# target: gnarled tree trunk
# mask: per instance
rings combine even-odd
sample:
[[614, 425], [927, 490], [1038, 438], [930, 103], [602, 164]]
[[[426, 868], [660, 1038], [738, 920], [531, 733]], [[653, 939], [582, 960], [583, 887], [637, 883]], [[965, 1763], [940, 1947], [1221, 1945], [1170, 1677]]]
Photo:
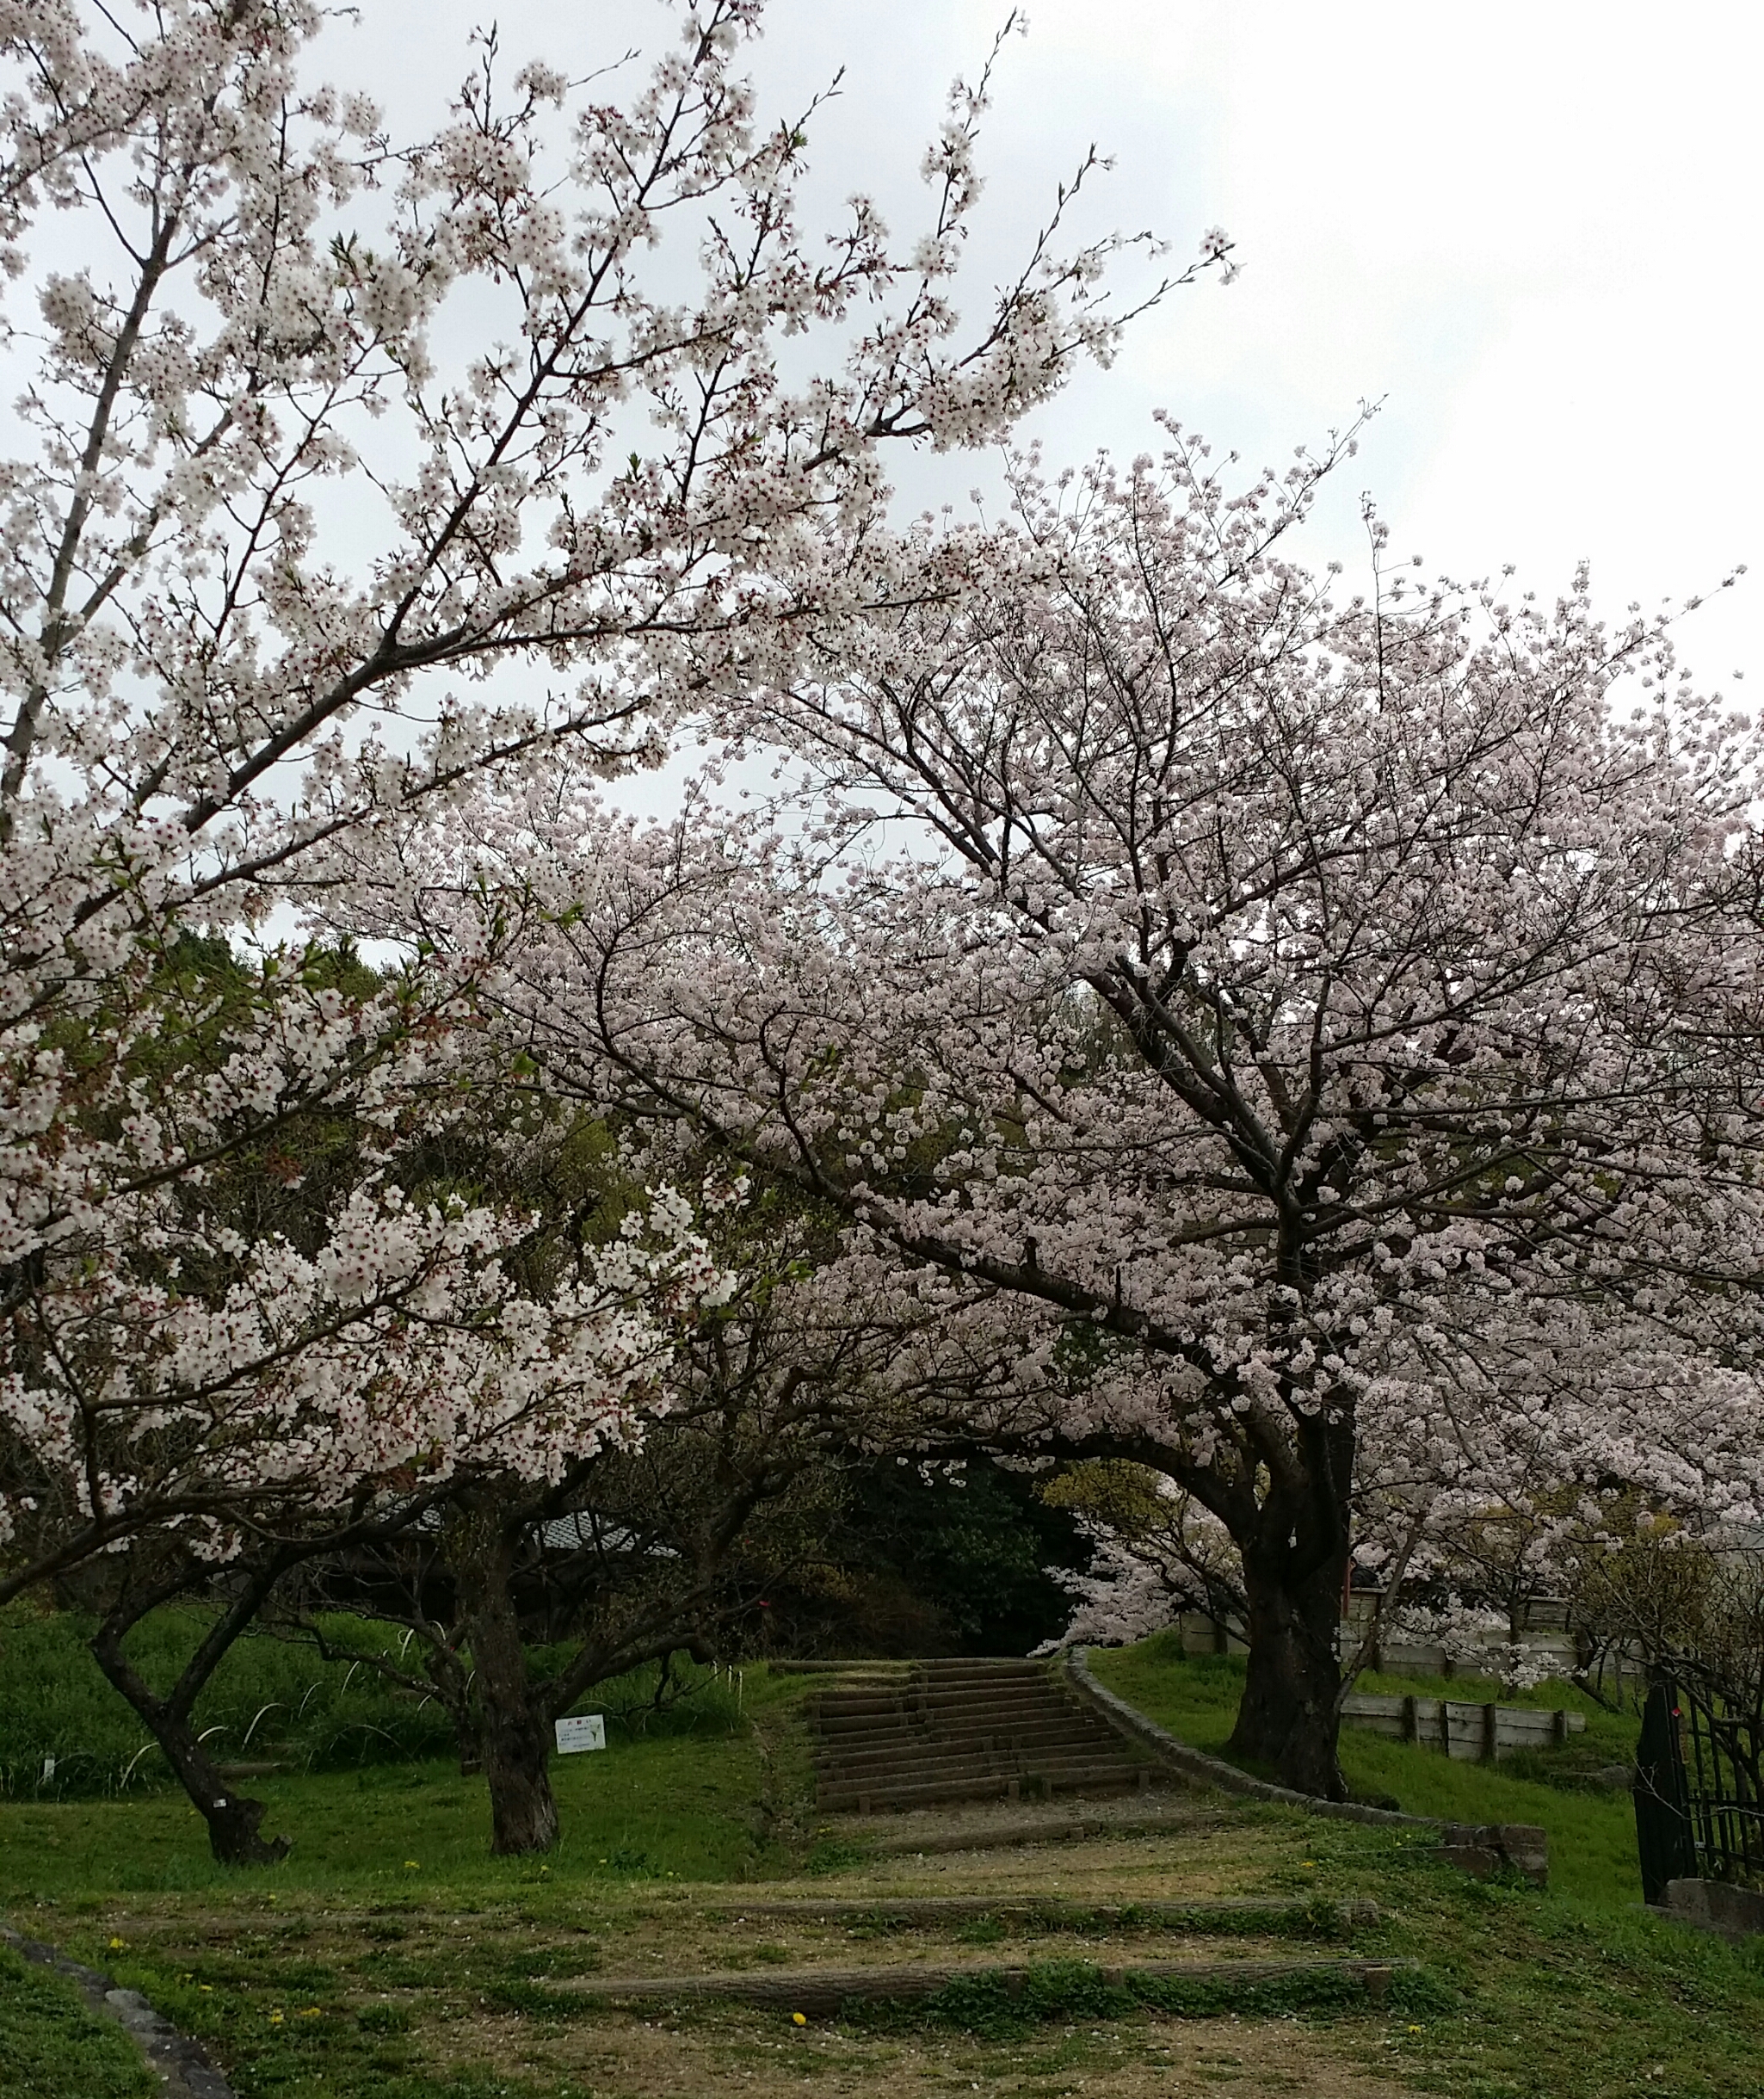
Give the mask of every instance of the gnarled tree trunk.
[[478, 1745], [492, 1808], [492, 1852], [502, 1856], [550, 1850], [559, 1839], [558, 1817], [549, 1776], [551, 1732], [548, 1709], [529, 1676], [512, 1590], [519, 1523], [491, 1490], [464, 1496], [447, 1521], [447, 1556], [457, 1582], [480, 1715]]
[[1317, 1797], [1343, 1800], [1347, 1790], [1337, 1761], [1339, 1665], [1336, 1645], [1342, 1574], [1338, 1556], [1307, 1569], [1289, 1551], [1243, 1553], [1249, 1650], [1245, 1686], [1230, 1746], [1234, 1752], [1273, 1768], [1284, 1785]]
[[198, 1738], [189, 1715], [194, 1693], [183, 1679], [170, 1698], [157, 1695], [127, 1659], [121, 1639], [133, 1616], [113, 1612], [91, 1640], [91, 1650], [106, 1676], [152, 1733], [188, 1796], [207, 1822], [213, 1856], [223, 1864], [242, 1866], [275, 1863], [288, 1853], [290, 1839], [265, 1840], [259, 1833], [266, 1804], [234, 1793]]

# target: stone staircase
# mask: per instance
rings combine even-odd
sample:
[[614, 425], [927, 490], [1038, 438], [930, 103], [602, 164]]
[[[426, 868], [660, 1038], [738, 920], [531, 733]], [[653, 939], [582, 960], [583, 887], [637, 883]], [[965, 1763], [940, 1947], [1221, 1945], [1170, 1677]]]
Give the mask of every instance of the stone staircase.
[[1069, 1694], [1047, 1664], [1037, 1661], [959, 1658], [905, 1664], [851, 1664], [805, 1703], [815, 1746], [817, 1806], [823, 1811], [865, 1813], [952, 1801], [1047, 1797], [1054, 1793], [1145, 1787], [1163, 1775], [1147, 1756]]

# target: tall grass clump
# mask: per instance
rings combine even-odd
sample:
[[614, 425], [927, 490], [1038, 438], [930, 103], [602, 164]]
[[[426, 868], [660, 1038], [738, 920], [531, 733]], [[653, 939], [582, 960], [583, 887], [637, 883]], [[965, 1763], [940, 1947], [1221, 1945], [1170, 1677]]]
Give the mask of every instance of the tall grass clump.
[[[195, 1705], [195, 1723], [217, 1763], [273, 1763], [297, 1771], [446, 1754], [453, 1745], [453, 1732], [438, 1703], [394, 1688], [355, 1655], [395, 1646], [402, 1634], [395, 1628], [341, 1618], [324, 1627], [330, 1645], [352, 1650], [351, 1659], [323, 1660], [310, 1645], [261, 1633], [245, 1636], [229, 1651]], [[71, 1798], [151, 1788], [172, 1781], [170, 1768], [137, 1717], [106, 1680], [86, 1646], [96, 1621], [78, 1612], [36, 1613], [16, 1605], [0, 1614], [0, 1793], [13, 1798]], [[129, 1651], [151, 1684], [168, 1686], [204, 1633], [208, 1616], [198, 1608], [171, 1606], [150, 1614], [128, 1637]]]
[[[373, 1664], [381, 1656], [409, 1676], [421, 1676], [420, 1650], [397, 1625], [339, 1614], [319, 1620], [330, 1658], [305, 1639], [262, 1631], [246, 1635], [228, 1652], [196, 1705], [196, 1726], [219, 1764], [274, 1764], [289, 1771], [319, 1771], [456, 1755], [459, 1745], [448, 1716], [436, 1698], [393, 1683]], [[0, 1796], [19, 1799], [79, 1798], [151, 1789], [171, 1782], [171, 1770], [136, 1716], [104, 1677], [86, 1646], [96, 1621], [78, 1612], [44, 1613], [17, 1604], [0, 1612]], [[649, 1664], [595, 1685], [571, 1710], [606, 1713], [609, 1738], [737, 1734], [744, 1726], [740, 1673], [675, 1661]], [[152, 1614], [129, 1634], [128, 1649], [151, 1684], [168, 1686], [202, 1636], [209, 1618], [198, 1606], [171, 1606]], [[568, 1645], [534, 1651], [537, 1673], [564, 1665], [575, 1651]]]

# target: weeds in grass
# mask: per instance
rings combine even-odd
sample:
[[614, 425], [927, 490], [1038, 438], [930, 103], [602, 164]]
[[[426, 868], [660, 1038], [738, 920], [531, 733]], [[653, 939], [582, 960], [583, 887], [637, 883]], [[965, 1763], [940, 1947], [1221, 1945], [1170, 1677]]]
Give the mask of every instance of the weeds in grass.
[[355, 2015], [357, 2025], [365, 2033], [378, 2034], [401, 2034], [410, 2032], [413, 2017], [407, 2008], [390, 2003], [361, 2006]]
[[0, 2092], [28, 2099], [151, 2099], [158, 2084], [123, 2031], [89, 2013], [71, 1984], [59, 1976], [28, 1963], [9, 1947], [0, 1946], [0, 2036], [3, 2036], [3, 2060], [0, 2060]]
[[805, 1861], [805, 1868], [809, 1874], [818, 1876], [850, 1870], [866, 1864], [872, 1855], [871, 1847], [856, 1841], [823, 1838], [817, 1841], [810, 1849]]
[[[996, 1971], [956, 1978], [931, 1997], [911, 2002], [852, 2000], [841, 2009], [840, 2022], [860, 2031], [900, 2033], [941, 2027], [992, 2040], [1018, 2039], [1040, 2026], [1056, 2022], [1098, 2022], [1138, 2018], [1148, 2012], [1187, 2018], [1343, 2016], [1372, 2009], [1365, 1982], [1357, 1976], [1323, 1967], [1262, 1979], [1187, 1978], [1107, 1970], [1082, 1960], [1035, 1963], [1013, 1978]], [[1457, 2009], [1459, 1995], [1440, 1977], [1419, 1968], [1395, 1970], [1390, 1979], [1386, 2007], [1392, 2015], [1438, 2014]]]

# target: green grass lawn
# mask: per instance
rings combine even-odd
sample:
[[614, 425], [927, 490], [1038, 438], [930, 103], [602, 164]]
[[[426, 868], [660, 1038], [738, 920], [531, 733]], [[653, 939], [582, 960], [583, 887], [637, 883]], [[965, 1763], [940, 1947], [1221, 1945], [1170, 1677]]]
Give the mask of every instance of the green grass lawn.
[[[551, 1768], [562, 1826], [562, 1842], [543, 1861], [490, 1859], [489, 1800], [484, 1783], [443, 1760], [366, 1766], [355, 1771], [285, 1775], [251, 1781], [250, 1792], [268, 1803], [264, 1832], [293, 1838], [291, 1855], [262, 1883], [282, 1899], [330, 1890], [360, 1900], [429, 1900], [466, 1874], [476, 1886], [514, 1892], [545, 1879], [595, 1884], [684, 1879], [741, 1880], [781, 1855], [768, 1832], [768, 1757], [763, 1735], [745, 1726], [734, 1732], [665, 1734], [651, 1738], [610, 1738], [607, 1750], [553, 1759]], [[260, 1881], [212, 1860], [206, 1825], [182, 1793], [165, 1789], [125, 1800], [0, 1804], [0, 1910], [92, 1909], [130, 1893], [235, 1890]], [[758, 1670], [749, 1676], [749, 1713], [760, 1716], [800, 1695], [801, 1680], [771, 1682]]]
[[27, 1963], [12, 1948], [0, 1944], [0, 2099], [151, 2099], [158, 2084], [122, 2028], [87, 2011], [71, 1985], [59, 1976]]
[[[1568, 1708], [1585, 1714], [1588, 1726], [1561, 1752], [1529, 1752], [1491, 1767], [1451, 1759], [1439, 1751], [1345, 1726], [1340, 1736], [1341, 1766], [1354, 1795], [1393, 1797], [1408, 1813], [1475, 1823], [1508, 1821], [1540, 1824], [1549, 1834], [1551, 1886], [1562, 1894], [1612, 1909], [1625, 1909], [1642, 1901], [1632, 1806], [1627, 1793], [1594, 1791], [1585, 1781], [1589, 1769], [1631, 1761], [1640, 1728], [1635, 1715], [1610, 1713], [1567, 1683], [1549, 1683], [1520, 1695], [1478, 1679], [1417, 1679], [1367, 1675], [1355, 1687], [1366, 1691]], [[1098, 1679], [1192, 1746], [1224, 1756], [1243, 1682], [1242, 1658], [1183, 1655], [1178, 1637], [1166, 1633], [1125, 1649], [1093, 1651], [1089, 1663]]]
[[[207, 2044], [244, 2099], [765, 2099], [819, 2080], [823, 2089], [1036, 2094], [1160, 2090], [1184, 2023], [1084, 2009], [1035, 2035], [905, 2013], [884, 2033], [833, 2021], [799, 2042], [783, 2016], [702, 2003], [630, 2017], [567, 1994], [570, 1979], [815, 1958], [850, 1959], [866, 1941], [842, 1934], [786, 1946], [784, 1924], [742, 1919], [744, 1886], [825, 1896], [959, 1886], [961, 1874], [1004, 1871], [1029, 1885], [1074, 1870], [1058, 1848], [1008, 1855], [992, 1867], [867, 1858], [862, 1843], [819, 1841], [796, 1705], [811, 1682], [751, 1670], [743, 1712], [726, 1730], [617, 1737], [608, 1751], [554, 1762], [564, 1841], [546, 1860], [492, 1860], [484, 1787], [440, 1761], [281, 1775], [257, 1787], [295, 1849], [280, 1866], [237, 1873], [211, 1863], [201, 1824], [174, 1793], [0, 1804], [0, 1908], [18, 1927], [116, 1975]], [[1379, 1921], [1355, 1927], [1348, 1951], [1412, 1966], [1384, 2010], [1354, 2005], [1281, 2017], [1262, 2060], [1354, 2065], [1397, 2089], [1473, 2099], [1595, 2099], [1668, 2091], [1685, 2099], [1759, 2099], [1764, 2093], [1764, 1960], [1646, 1915], [1625, 1892], [1617, 1827], [1628, 1805], [1351, 1735], [1344, 1746], [1355, 1783], [1430, 1813], [1541, 1820], [1551, 1830], [1552, 1887], [1473, 1883], [1435, 1862], [1425, 1836], [1329, 1821], [1262, 1803], [1195, 1800], [1193, 1834], [1108, 1844], [1089, 1867], [1097, 1895], [1129, 1903], [1227, 1875], [1233, 1893], [1374, 1901]], [[58, 1980], [0, 1959], [0, 2099], [145, 2099], [122, 2036], [89, 2026]], [[1229, 1728], [1237, 1671], [1211, 1661], [1180, 1664], [1151, 1645], [1097, 1658], [1100, 1675], [1188, 1740], [1217, 1749]], [[1107, 1953], [1096, 1935], [1044, 1954], [1076, 1974], [1181, 1950], [1130, 1931]], [[889, 1937], [864, 1957], [910, 1960], [938, 1950], [935, 1939]], [[1230, 2066], [1231, 2022], [1222, 2018], [1216, 2058]]]
[[[445, 1758], [280, 1775], [251, 1781], [251, 1793], [268, 1802], [265, 1831], [292, 1837], [292, 1853], [276, 1867], [244, 1874], [212, 1860], [205, 1824], [181, 1793], [150, 1781], [118, 1797], [0, 1801], [0, 1916], [144, 1991], [183, 2028], [206, 2040], [249, 2094], [361, 2094], [363, 2099], [478, 2099], [472, 2079], [444, 2087], [401, 2078], [398, 2016], [382, 2025], [328, 2016], [342, 1977], [334, 1961], [312, 1955], [306, 1918], [333, 1905], [380, 1918], [377, 1977], [396, 1973], [386, 1956], [398, 1916], [441, 1911], [575, 1919], [633, 1891], [658, 1897], [687, 1881], [739, 1881], [781, 1868], [790, 1855], [774, 1834], [780, 1788], [793, 1798], [803, 1791], [802, 1746], [768, 1723], [803, 1694], [803, 1679], [770, 1678], [762, 1669], [748, 1672], [739, 1713], [724, 1698], [693, 1714], [674, 1713], [654, 1734], [614, 1728], [605, 1751], [553, 1759], [563, 1841], [543, 1860], [492, 1859], [486, 1788]], [[70, 1986], [0, 1950], [0, 2099], [137, 2099], [157, 2088], [126, 2035], [88, 2015]], [[147, 1912], [225, 1918], [225, 1955], [181, 1952], [170, 1964], [130, 1919]]]

